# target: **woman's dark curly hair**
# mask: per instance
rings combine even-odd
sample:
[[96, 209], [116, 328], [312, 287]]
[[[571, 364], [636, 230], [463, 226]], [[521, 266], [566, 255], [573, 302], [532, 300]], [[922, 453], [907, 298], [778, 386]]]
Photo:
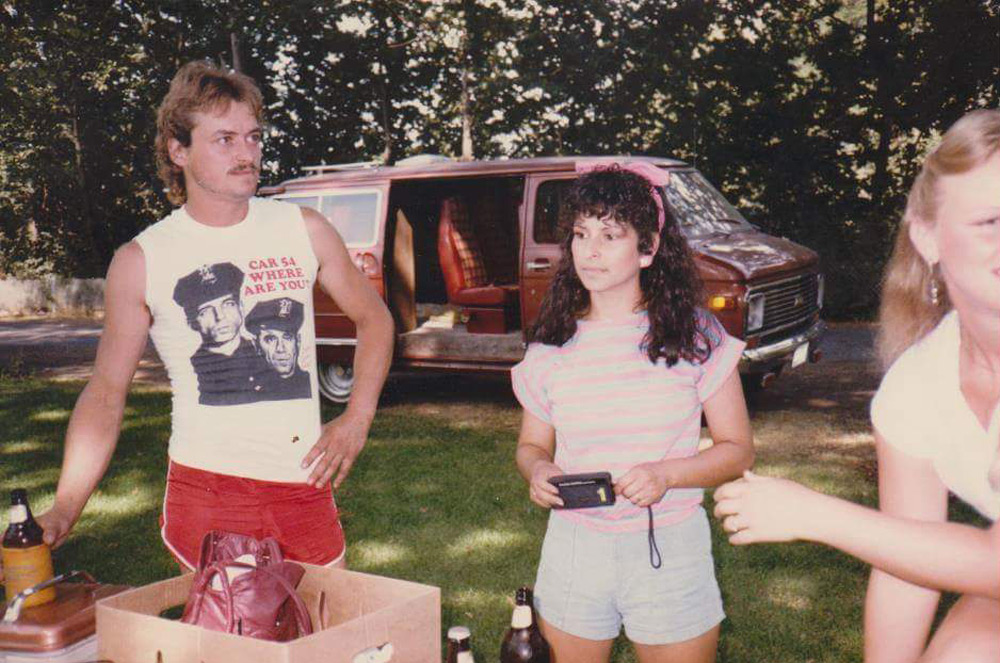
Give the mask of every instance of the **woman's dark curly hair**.
[[[571, 251], [574, 222], [581, 216], [613, 219], [619, 224], [631, 226], [637, 232], [639, 252], [647, 254], [651, 253], [657, 231], [658, 209], [652, 195], [659, 195], [644, 177], [613, 165], [584, 174], [575, 181], [561, 207], [559, 220], [562, 260], [543, 301], [536, 321], [526, 332], [527, 341], [562, 346], [576, 333], [578, 319], [587, 314], [590, 306], [589, 294], [577, 275]], [[640, 272], [641, 308], [648, 312], [649, 329], [641, 345], [652, 363], [663, 357], [667, 366], [672, 366], [682, 359], [700, 363], [706, 360], [712, 350], [709, 338], [699, 323], [697, 308], [702, 298], [701, 282], [688, 246], [669, 210], [665, 204], [666, 218], [651, 265]]]

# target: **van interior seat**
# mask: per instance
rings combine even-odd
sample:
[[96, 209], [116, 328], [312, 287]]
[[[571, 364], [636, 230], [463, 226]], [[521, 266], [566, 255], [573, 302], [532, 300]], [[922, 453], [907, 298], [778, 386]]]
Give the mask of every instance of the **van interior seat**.
[[450, 196], [442, 201], [438, 230], [438, 251], [449, 302], [459, 305], [486, 307], [507, 307], [518, 303], [518, 286], [514, 284], [495, 284], [488, 275], [479, 242], [470, 221], [468, 207], [464, 200]]

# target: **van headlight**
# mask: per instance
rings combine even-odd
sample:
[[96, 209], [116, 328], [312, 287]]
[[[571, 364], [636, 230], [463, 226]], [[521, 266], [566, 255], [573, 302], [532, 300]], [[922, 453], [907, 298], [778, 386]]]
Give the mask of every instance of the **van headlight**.
[[747, 317], [746, 332], [751, 333], [763, 327], [765, 298], [764, 294], [754, 294], [747, 298]]

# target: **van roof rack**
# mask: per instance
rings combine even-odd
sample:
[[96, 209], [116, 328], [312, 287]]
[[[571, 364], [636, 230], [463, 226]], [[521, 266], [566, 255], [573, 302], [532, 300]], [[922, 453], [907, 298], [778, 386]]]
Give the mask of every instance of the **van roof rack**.
[[357, 162], [338, 164], [322, 164], [302, 167], [302, 170], [317, 175], [325, 172], [366, 169], [378, 167], [382, 165], [382, 160], [373, 160], [369, 161]]

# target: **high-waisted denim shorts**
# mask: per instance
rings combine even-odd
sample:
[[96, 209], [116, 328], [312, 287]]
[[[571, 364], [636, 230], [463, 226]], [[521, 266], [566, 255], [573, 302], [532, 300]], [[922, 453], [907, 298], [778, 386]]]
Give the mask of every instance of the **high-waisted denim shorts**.
[[662, 557], [661, 568], [653, 568], [650, 562], [649, 534], [647, 530], [625, 533], [603, 533], [573, 522], [554, 511], [550, 517], [541, 555], [534, 591], [536, 610], [552, 626], [577, 637], [596, 640], [617, 638], [623, 624], [629, 640], [642, 644], [667, 644], [685, 641], [703, 634], [721, 622], [725, 616], [714, 570], [709, 526], [704, 510], [699, 506], [697, 512], [679, 523], [660, 527], [655, 530], [656, 541]]

